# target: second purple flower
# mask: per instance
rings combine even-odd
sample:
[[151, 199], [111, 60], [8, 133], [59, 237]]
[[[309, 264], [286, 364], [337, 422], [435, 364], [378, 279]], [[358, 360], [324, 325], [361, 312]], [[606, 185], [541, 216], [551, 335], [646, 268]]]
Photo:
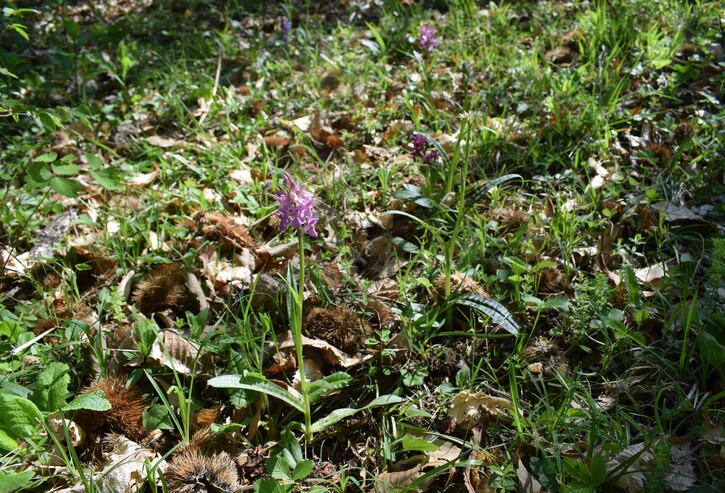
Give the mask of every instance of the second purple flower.
[[414, 157], [419, 159], [425, 164], [438, 158], [438, 153], [434, 150], [427, 152], [428, 146], [428, 141], [426, 137], [422, 135], [418, 134], [413, 134], [411, 138], [413, 146], [413, 151], [412, 153]]

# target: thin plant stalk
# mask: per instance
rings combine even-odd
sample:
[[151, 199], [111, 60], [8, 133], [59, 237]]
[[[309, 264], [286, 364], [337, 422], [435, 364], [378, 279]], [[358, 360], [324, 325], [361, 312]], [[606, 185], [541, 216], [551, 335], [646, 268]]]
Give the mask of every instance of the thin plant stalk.
[[305, 435], [307, 440], [311, 440], [312, 436], [311, 425], [311, 415], [309, 395], [305, 376], [303, 354], [302, 331], [303, 306], [305, 279], [304, 242], [303, 238], [305, 234], [300, 231], [298, 235], [299, 267], [299, 272], [298, 291], [294, 308], [295, 314], [291, 329], [296, 352], [300, 382], [300, 393], [302, 393], [305, 422]]
[[[444, 246], [444, 292], [446, 301], [450, 299], [451, 291], [451, 278], [453, 266], [453, 259], [456, 250], [457, 240], [462, 228], [465, 218], [466, 185], [468, 170], [468, 161], [470, 154], [470, 125], [466, 125], [467, 135], [465, 152], [462, 161], [462, 170], [461, 170], [456, 211], [455, 212], [456, 216], [453, 231], [450, 239]], [[454, 158], [449, 165], [447, 183], [452, 183], [455, 169], [455, 164], [459, 160]], [[451, 330], [453, 321], [452, 312], [452, 305], [448, 306], [446, 316], [448, 329]], [[456, 154], [461, 152], [456, 148]]]

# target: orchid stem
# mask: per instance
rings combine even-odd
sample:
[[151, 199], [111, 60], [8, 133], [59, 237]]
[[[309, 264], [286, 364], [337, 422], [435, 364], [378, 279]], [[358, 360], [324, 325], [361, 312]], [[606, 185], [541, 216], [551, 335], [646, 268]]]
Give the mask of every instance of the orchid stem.
[[302, 330], [303, 314], [303, 307], [305, 280], [304, 243], [303, 238], [305, 234], [300, 231], [298, 237], [299, 269], [298, 296], [298, 302], [296, 308], [297, 312], [294, 325], [292, 329], [296, 352], [300, 381], [300, 389], [303, 399], [303, 404], [305, 419], [305, 436], [308, 441], [312, 439], [311, 422], [311, 415], [310, 404], [305, 373], [303, 355]]

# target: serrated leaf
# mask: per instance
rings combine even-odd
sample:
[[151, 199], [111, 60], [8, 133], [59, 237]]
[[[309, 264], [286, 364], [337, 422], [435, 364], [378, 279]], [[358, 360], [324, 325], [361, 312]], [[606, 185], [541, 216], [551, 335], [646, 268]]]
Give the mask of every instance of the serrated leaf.
[[61, 175], [69, 176], [77, 174], [80, 170], [80, 166], [75, 164], [64, 164], [52, 163], [51, 167], [54, 174]]
[[300, 461], [304, 460], [303, 452], [299, 443], [293, 433], [288, 430], [283, 436], [273, 452], [272, 456], [280, 456], [284, 458], [288, 466], [288, 470], [295, 467]]
[[298, 481], [305, 478], [313, 471], [314, 467], [314, 461], [308, 459], [298, 462], [293, 471], [291, 480]]
[[67, 364], [58, 362], [52, 362], [47, 365], [45, 370], [39, 375], [36, 387], [30, 399], [42, 410], [49, 412], [54, 412], [60, 409], [66, 404], [66, 400], [69, 394], [68, 390], [71, 380], [69, 373], [70, 369]]
[[254, 482], [254, 493], [288, 493], [284, 486], [274, 479], [261, 479]]
[[21, 438], [31, 438], [34, 434], [35, 429], [43, 419], [43, 415], [36, 405], [28, 399], [12, 394], [0, 394], [0, 429], [4, 431], [8, 436], [14, 439]]
[[494, 179], [482, 184], [473, 185], [470, 189], [466, 191], [466, 204], [464, 210], [464, 212], [468, 210], [480, 200], [488, 191], [505, 182], [516, 179], [523, 180], [523, 176], [516, 174], [508, 174], [495, 179]]
[[518, 335], [519, 327], [510, 313], [503, 305], [492, 299], [473, 294], [467, 294], [457, 299], [455, 303], [473, 308], [481, 312], [504, 329], [514, 335]]
[[107, 399], [105, 393], [101, 390], [97, 390], [92, 392], [80, 395], [62, 408], [64, 412], [79, 410], [106, 411], [112, 408], [111, 404]]
[[265, 464], [265, 468], [268, 474], [273, 478], [281, 480], [291, 480], [290, 471], [290, 466], [287, 462], [285, 458], [281, 456], [275, 456], [268, 459]]
[[210, 386], [218, 388], [233, 388], [246, 389], [264, 393], [277, 398], [289, 404], [301, 412], [304, 412], [303, 404], [300, 399], [293, 396], [285, 389], [269, 381], [262, 375], [250, 373], [246, 375], [224, 375], [210, 379], [207, 383]]
[[73, 198], [77, 197], [77, 193], [83, 190], [83, 186], [77, 181], [66, 178], [60, 177], [55, 177], [50, 180], [49, 184], [54, 190], [60, 194], [67, 196], [65, 197]]

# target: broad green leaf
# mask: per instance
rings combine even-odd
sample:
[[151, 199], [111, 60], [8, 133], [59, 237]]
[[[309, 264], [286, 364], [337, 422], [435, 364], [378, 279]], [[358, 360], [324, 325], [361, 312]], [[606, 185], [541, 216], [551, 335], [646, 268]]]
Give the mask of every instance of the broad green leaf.
[[18, 77], [16, 75], [5, 68], [4, 67], [0, 67], [0, 74], [16, 79], [18, 79]]
[[77, 195], [77, 193], [83, 190], [83, 186], [77, 181], [66, 178], [60, 177], [55, 177], [50, 180], [50, 186], [57, 192], [70, 198], [75, 198]]
[[311, 431], [314, 433], [321, 431], [333, 425], [346, 417], [351, 416], [361, 411], [372, 407], [384, 405], [396, 404], [405, 401], [401, 397], [390, 394], [378, 397], [365, 406], [357, 409], [351, 408], [339, 408], [311, 425]]
[[401, 442], [402, 447], [404, 451], [436, 451], [439, 447], [433, 443], [425, 439], [413, 437], [409, 435], [405, 435]]
[[30, 438], [35, 434], [37, 426], [43, 419], [43, 415], [36, 405], [28, 399], [12, 394], [0, 394], [0, 430], [2, 430], [10, 437], [14, 439], [21, 438]]
[[47, 165], [43, 163], [32, 163], [28, 168], [25, 177], [25, 182], [32, 187], [38, 187], [46, 185], [53, 177]]
[[308, 459], [299, 462], [295, 467], [292, 476], [292, 481], [298, 481], [305, 478], [313, 471], [314, 467], [314, 462]]
[[245, 375], [225, 375], [213, 378], [207, 382], [209, 386], [220, 388], [235, 388], [252, 390], [264, 393], [277, 398], [289, 404], [301, 412], [305, 412], [301, 399], [297, 398], [281, 387], [269, 381], [262, 375], [249, 373]]
[[13, 450], [17, 448], [17, 443], [15, 439], [11, 437], [4, 431], [0, 428], [0, 451], [8, 452]]
[[85, 157], [90, 167], [90, 169], [98, 171], [98, 170], [103, 169], [103, 160], [96, 155], [89, 153], [85, 153]]
[[105, 394], [102, 390], [97, 390], [92, 392], [80, 395], [62, 408], [64, 412], [79, 410], [106, 411], [111, 409], [112, 407]]
[[402, 250], [407, 253], [414, 254], [419, 254], [420, 249], [417, 245], [402, 238], [398, 237], [393, 237], [392, 241], [394, 245]]
[[43, 154], [35, 158], [33, 161], [37, 163], [50, 163], [54, 162], [57, 158], [57, 153], [55, 152], [51, 152], [49, 153]]
[[89, 170], [89, 175], [100, 185], [104, 188], [111, 190], [114, 190], [118, 188], [118, 179], [119, 175], [117, 171], [109, 168], [97, 171]]
[[251, 403], [255, 402], [259, 393], [245, 389], [237, 389], [227, 388], [227, 394], [229, 397], [229, 404], [236, 408], [241, 409]]
[[284, 486], [274, 479], [261, 479], [254, 482], [254, 493], [286, 493], [287, 491]]
[[304, 459], [303, 453], [300, 445], [293, 433], [288, 430], [284, 435], [278, 444], [273, 455], [279, 455], [285, 458], [286, 461], [290, 468], [296, 467], [298, 463]]
[[547, 298], [541, 306], [542, 309], [547, 309], [551, 308], [554, 309], [567, 311], [570, 307], [570, 299], [563, 297], [551, 297]]
[[518, 335], [519, 327], [508, 310], [503, 305], [492, 299], [473, 294], [469, 294], [463, 296], [455, 301], [455, 303], [470, 307], [475, 309], [487, 316], [493, 321], [501, 326], [505, 330], [514, 335]]
[[51, 362], [39, 376], [35, 389], [30, 399], [42, 410], [49, 412], [54, 412], [62, 408], [66, 404], [66, 400], [69, 394], [68, 390], [71, 380], [69, 373], [70, 369], [66, 363]]
[[35, 475], [33, 471], [13, 472], [5, 470], [0, 470], [0, 493], [10, 493], [17, 491], [27, 490], [31, 483], [31, 481]]
[[424, 196], [418, 187], [407, 183], [403, 185], [403, 189], [397, 191], [392, 195], [396, 198], [403, 200], [407, 200], [412, 201], [421, 206], [427, 208], [431, 208], [435, 205], [431, 200]]
[[363, 409], [345, 408], [340, 408], [333, 411], [326, 416], [311, 424], [311, 432], [316, 433], [324, 430], [345, 418], [353, 415], [362, 410]]
[[80, 170], [80, 166], [76, 164], [64, 164], [54, 163], [50, 165], [54, 174], [61, 175], [69, 176], [77, 174]]
[[0, 336], [6, 337], [12, 342], [16, 341], [18, 336], [23, 332], [21, 325], [15, 322], [8, 320], [0, 321]]
[[36, 115], [45, 129], [51, 132], [62, 126], [62, 122], [59, 116], [54, 111], [50, 110], [41, 110], [36, 113]]
[[325, 395], [348, 386], [352, 380], [352, 377], [348, 374], [344, 372], [337, 372], [318, 380], [310, 383], [308, 387], [308, 394], [311, 403], [315, 402]]
[[703, 331], [698, 338], [698, 342], [701, 353], [707, 362], [717, 368], [725, 362], [725, 354], [723, 350], [723, 345], [719, 343], [717, 339], [709, 331]]
[[168, 408], [162, 404], [156, 404], [147, 407], [144, 411], [142, 417], [143, 427], [149, 430], [159, 429], [164, 430], [173, 430], [174, 426], [170, 417]]
[[76, 39], [80, 36], [81, 28], [79, 24], [74, 21], [70, 19], [64, 19], [64, 25], [67, 33], [71, 38]]
[[395, 395], [390, 394], [386, 394], [378, 397], [362, 408], [362, 409], [366, 409], [377, 406], [397, 404], [405, 401], [403, 398]]
[[283, 456], [275, 456], [268, 459], [265, 464], [265, 468], [268, 474], [273, 478], [287, 481], [291, 479], [290, 472], [290, 466]]

